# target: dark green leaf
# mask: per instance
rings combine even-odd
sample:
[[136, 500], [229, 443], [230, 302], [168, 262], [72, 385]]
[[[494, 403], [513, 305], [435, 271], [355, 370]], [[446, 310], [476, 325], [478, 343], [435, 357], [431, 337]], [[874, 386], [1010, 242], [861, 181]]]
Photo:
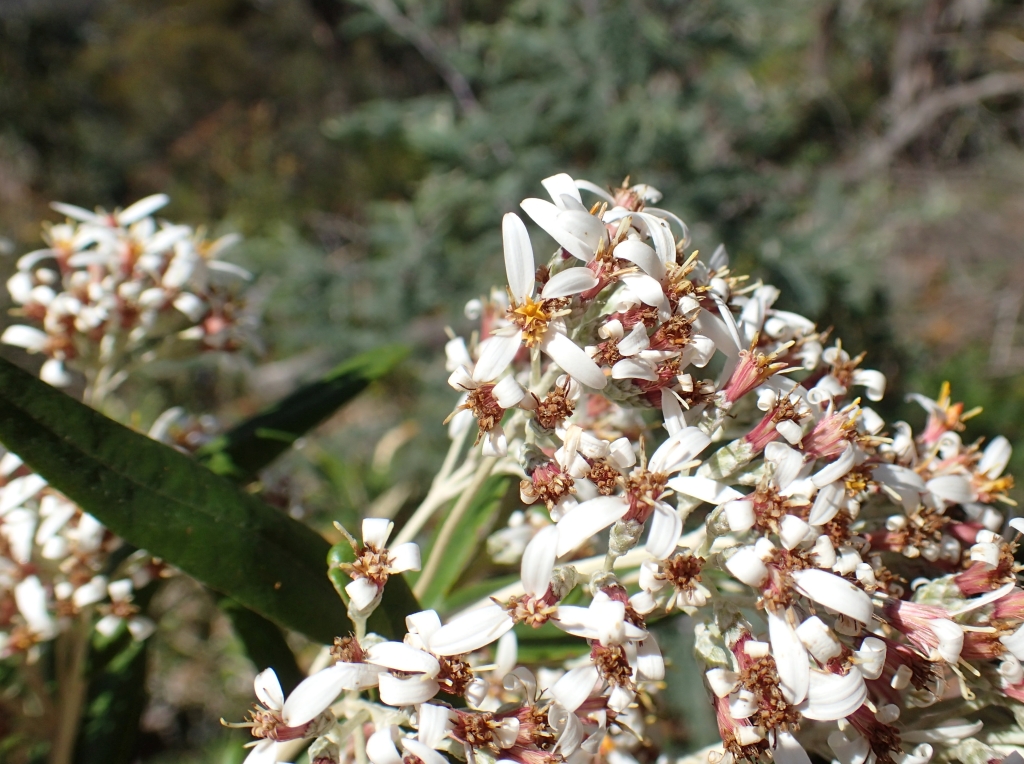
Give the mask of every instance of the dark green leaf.
[[299, 667], [281, 629], [275, 624], [229, 597], [221, 596], [218, 602], [220, 608], [231, 620], [235, 633], [242, 643], [248, 656], [258, 671], [269, 667], [274, 669], [285, 693], [288, 694], [305, 676]]
[[127, 541], [145, 549], [279, 625], [295, 629], [322, 643], [351, 629], [343, 607], [326, 576], [327, 542], [312, 530], [239, 490], [233, 483], [206, 470], [185, 455], [115, 423], [0, 358], [0, 440], [42, 476]]
[[197, 456], [213, 471], [243, 482], [252, 480], [257, 472], [291, 447], [294, 441], [324, 421], [363, 390], [373, 381], [383, 376], [407, 355], [408, 349], [398, 346], [387, 346], [355, 357], [339, 365], [321, 379], [302, 387], [269, 408], [232, 429], [203, 448]]

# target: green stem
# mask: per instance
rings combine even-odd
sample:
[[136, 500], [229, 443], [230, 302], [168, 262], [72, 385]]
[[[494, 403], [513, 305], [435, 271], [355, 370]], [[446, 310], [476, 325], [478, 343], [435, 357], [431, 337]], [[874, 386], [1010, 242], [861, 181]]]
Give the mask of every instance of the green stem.
[[482, 460], [472, 481], [463, 492], [442, 526], [426, 564], [414, 587], [414, 594], [420, 599], [428, 589], [439, 569], [448, 545], [458, 526], [468, 511], [473, 499], [490, 475], [497, 461], [496, 457], [487, 457]]

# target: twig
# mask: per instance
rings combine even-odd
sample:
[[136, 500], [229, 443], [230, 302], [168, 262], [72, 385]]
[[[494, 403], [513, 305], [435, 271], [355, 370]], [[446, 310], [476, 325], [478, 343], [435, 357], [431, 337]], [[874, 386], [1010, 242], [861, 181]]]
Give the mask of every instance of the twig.
[[[400, 531], [392, 543], [396, 546], [413, 540], [417, 534], [437, 509], [461, 490], [462, 470], [472, 462], [468, 461], [453, 473], [452, 469], [471, 428], [465, 428], [452, 442], [441, 469], [433, 480], [427, 495]], [[458, 487], [453, 491], [453, 485]]]
[[853, 181], [888, 165], [897, 153], [926, 131], [940, 116], [952, 110], [976, 104], [983, 100], [1024, 91], [1024, 72], [1002, 72], [987, 75], [966, 83], [950, 87], [921, 99], [917, 104], [902, 112], [885, 135], [865, 147], [847, 167], [846, 176]]
[[374, 11], [394, 32], [407, 41], [430, 63], [434, 66], [456, 99], [461, 111], [468, 115], [480, 111], [480, 106], [467, 79], [450, 61], [430, 34], [416, 26], [409, 18], [405, 16], [392, 0], [357, 0]]
[[462, 494], [443, 524], [424, 568], [414, 587], [414, 592], [418, 599], [423, 596], [436, 574], [447, 551], [447, 547], [457, 528], [469, 509], [473, 499], [491, 473], [497, 461], [496, 457], [487, 457], [482, 460], [472, 481]]
[[78, 732], [82, 707], [84, 703], [87, 686], [84, 675], [85, 663], [91, 635], [91, 613], [87, 608], [79, 616], [74, 628], [59, 638], [65, 642], [64, 650], [60, 651], [64, 659], [58, 665], [58, 690], [60, 694], [57, 705], [57, 722], [50, 757], [50, 764], [71, 764]]

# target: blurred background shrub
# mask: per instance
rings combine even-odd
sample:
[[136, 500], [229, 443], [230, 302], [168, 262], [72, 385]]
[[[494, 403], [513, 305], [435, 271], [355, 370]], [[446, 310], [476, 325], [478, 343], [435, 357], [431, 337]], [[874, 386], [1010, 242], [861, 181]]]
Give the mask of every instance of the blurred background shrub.
[[[974, 431], [1007, 434], [1023, 456], [1024, 337], [1019, 337], [1024, 288], [1024, 12], [1019, 3], [985, 0], [363, 0], [3, 0], [0, 8], [0, 263], [5, 279], [19, 254], [37, 247], [40, 219], [56, 221], [49, 200], [111, 208], [161, 190], [172, 195], [168, 218], [243, 233], [246, 243], [230, 257], [258, 273], [253, 296], [265, 313], [266, 351], [259, 357], [146, 370], [160, 393], [129, 395], [123, 418], [147, 423], [169, 404], [218, 413], [229, 424], [353, 352], [398, 340], [415, 348], [406, 372], [337, 417], [263, 477], [265, 497], [319, 527], [368, 512], [405, 513], [422, 496], [444, 446], [442, 419], [453, 404], [441, 358], [447, 324], [459, 326], [464, 302], [501, 281], [499, 218], [524, 196], [539, 195], [539, 179], [562, 170], [602, 184], [647, 181], [690, 224], [698, 249], [726, 243], [738, 267], [783, 288], [783, 304], [836, 329], [850, 351], [866, 350], [891, 383], [884, 414], [922, 422], [923, 414], [901, 402], [910, 388], [934, 394], [948, 378], [956, 397], [986, 408]], [[215, 741], [218, 714], [238, 716], [250, 692], [231, 667], [244, 664], [218, 611], [181, 583], [161, 601], [170, 627], [159, 638], [151, 684], [162, 701], [146, 710], [146, 757], [204, 750], [203, 760], [224, 761]], [[704, 743], [693, 711], [677, 733], [683, 743]], [[173, 607], [175, 591], [190, 607]]]

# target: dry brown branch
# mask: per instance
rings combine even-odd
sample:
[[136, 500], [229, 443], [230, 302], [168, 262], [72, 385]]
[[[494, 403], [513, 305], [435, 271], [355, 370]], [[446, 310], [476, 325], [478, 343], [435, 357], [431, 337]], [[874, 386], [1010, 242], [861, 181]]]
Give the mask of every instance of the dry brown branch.
[[852, 180], [857, 180], [888, 165], [896, 154], [925, 132], [942, 115], [954, 110], [978, 104], [985, 100], [1024, 91], [1024, 72], [1002, 72], [984, 76], [970, 82], [950, 87], [927, 96], [899, 114], [892, 126], [886, 134], [866, 146], [847, 166], [846, 176]]

